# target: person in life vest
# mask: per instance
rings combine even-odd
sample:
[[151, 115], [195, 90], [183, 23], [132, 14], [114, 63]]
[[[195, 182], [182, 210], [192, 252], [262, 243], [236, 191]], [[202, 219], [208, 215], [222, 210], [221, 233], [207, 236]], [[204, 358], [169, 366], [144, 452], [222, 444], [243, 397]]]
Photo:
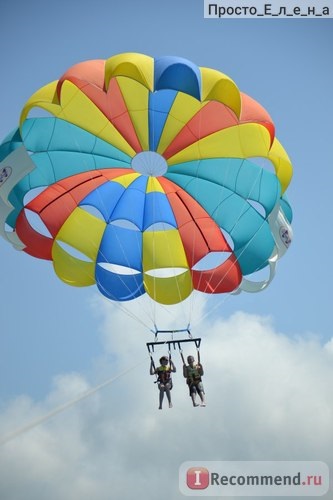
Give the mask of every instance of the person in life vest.
[[159, 408], [161, 411], [164, 397], [164, 394], [166, 394], [169, 404], [169, 408], [172, 408], [171, 396], [171, 392], [173, 385], [172, 383], [171, 372], [176, 372], [175, 366], [172, 360], [170, 358], [170, 364], [167, 356], [162, 356], [160, 359], [160, 367], [155, 368], [152, 360], [150, 370], [150, 375], [157, 375], [157, 379], [159, 391]]
[[200, 398], [201, 402], [201, 406], [206, 406], [205, 399], [205, 395], [203, 386], [202, 381], [202, 377], [204, 373], [203, 368], [201, 363], [195, 364], [194, 356], [188, 356], [187, 358], [188, 366], [184, 362], [183, 369], [183, 374], [189, 387], [189, 392], [194, 407], [200, 406], [196, 401], [196, 395], [198, 394]]

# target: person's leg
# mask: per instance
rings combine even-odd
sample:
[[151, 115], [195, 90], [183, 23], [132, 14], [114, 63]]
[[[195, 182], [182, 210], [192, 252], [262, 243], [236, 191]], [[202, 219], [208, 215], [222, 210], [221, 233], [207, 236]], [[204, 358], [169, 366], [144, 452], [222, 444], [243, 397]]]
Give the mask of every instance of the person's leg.
[[199, 391], [199, 396], [201, 400], [201, 406], [206, 406], [205, 397], [205, 393], [203, 391]]
[[206, 406], [205, 397], [204, 389], [203, 386], [202, 382], [200, 382], [197, 387], [197, 391], [201, 400], [201, 406]]
[[160, 411], [162, 409], [162, 405], [164, 397], [164, 387], [161, 383], [159, 386], [159, 407]]
[[199, 406], [199, 405], [196, 401], [196, 390], [195, 385], [192, 385], [190, 389], [190, 393], [193, 405], [195, 407]]
[[167, 384], [165, 390], [169, 405], [169, 409], [170, 408], [172, 407], [171, 396], [171, 388], [170, 384]]

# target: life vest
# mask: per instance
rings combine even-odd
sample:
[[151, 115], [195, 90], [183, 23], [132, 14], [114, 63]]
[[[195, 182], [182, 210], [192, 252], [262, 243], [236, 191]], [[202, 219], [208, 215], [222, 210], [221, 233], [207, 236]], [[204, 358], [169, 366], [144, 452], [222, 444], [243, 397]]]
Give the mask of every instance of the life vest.
[[192, 368], [189, 364], [186, 368], [187, 370], [187, 382], [189, 385], [194, 384], [201, 382], [201, 375], [198, 367], [195, 364]]
[[165, 384], [169, 382], [171, 379], [171, 371], [170, 366], [166, 365], [168, 366], [161, 366], [156, 369], [156, 372], [158, 376], [158, 382]]

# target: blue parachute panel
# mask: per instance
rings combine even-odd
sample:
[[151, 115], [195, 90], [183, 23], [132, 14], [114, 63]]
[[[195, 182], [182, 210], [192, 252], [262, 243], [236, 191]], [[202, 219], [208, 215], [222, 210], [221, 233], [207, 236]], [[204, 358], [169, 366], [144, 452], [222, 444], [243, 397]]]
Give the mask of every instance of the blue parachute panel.
[[141, 230], [143, 229], [143, 223], [145, 206], [146, 188], [148, 177], [144, 176], [140, 176], [128, 187], [114, 209], [112, 215], [111, 213], [110, 221], [121, 220], [126, 220], [132, 222], [135, 226]]
[[164, 57], [159, 59], [155, 59], [155, 71], [154, 75], [155, 81], [154, 90], [168, 89], [172, 89], [183, 92], [192, 96], [199, 100], [201, 93], [201, 75], [198, 66], [185, 59], [177, 57]]
[[143, 230], [145, 230], [154, 224], [161, 222], [168, 224], [177, 228], [177, 224], [171, 207], [166, 195], [162, 193], [156, 192], [151, 192], [146, 195], [144, 217], [143, 226]]
[[119, 301], [125, 301], [133, 299], [143, 295], [145, 291], [141, 274], [133, 276], [129, 275], [121, 275], [114, 273], [102, 268], [101, 266], [97, 265], [95, 275], [97, 287], [103, 295], [112, 300]]
[[158, 146], [161, 135], [171, 107], [178, 92], [171, 90], [163, 90], [153, 93], [149, 93], [149, 147], [151, 151], [156, 151]]
[[138, 231], [114, 225], [115, 224], [109, 224], [106, 228], [102, 239], [97, 258], [97, 263], [108, 263], [122, 266], [137, 270], [138, 271], [142, 271], [142, 233]]
[[119, 183], [110, 181], [105, 183], [97, 188], [88, 195], [81, 201], [80, 206], [89, 205], [95, 207], [102, 214], [105, 221], [109, 222], [112, 213], [124, 192], [125, 192], [125, 188], [121, 185]]

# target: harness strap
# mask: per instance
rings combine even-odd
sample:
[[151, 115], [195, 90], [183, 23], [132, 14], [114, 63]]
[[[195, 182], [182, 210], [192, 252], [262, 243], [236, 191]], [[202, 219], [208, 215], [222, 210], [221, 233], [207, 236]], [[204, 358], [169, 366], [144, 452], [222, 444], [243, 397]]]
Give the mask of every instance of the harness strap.
[[179, 350], [183, 364], [186, 365], [185, 360], [183, 354], [183, 352], [180, 346], [180, 344], [178, 344]]

